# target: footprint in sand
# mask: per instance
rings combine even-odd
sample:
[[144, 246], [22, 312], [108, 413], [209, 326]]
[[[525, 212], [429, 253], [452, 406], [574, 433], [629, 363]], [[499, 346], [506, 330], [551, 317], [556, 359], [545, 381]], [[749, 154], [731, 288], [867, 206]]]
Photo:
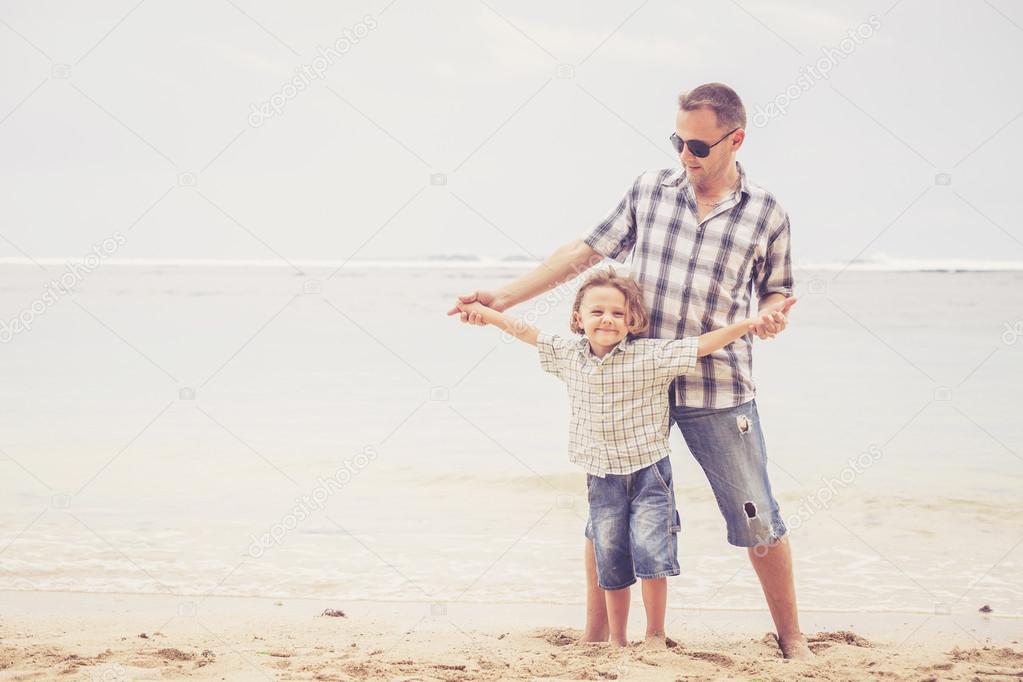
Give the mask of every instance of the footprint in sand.
[[574, 635], [562, 630], [548, 628], [536, 631], [533, 636], [544, 640], [552, 645], [562, 647], [571, 645], [577, 642], [581, 635]]
[[870, 641], [850, 631], [836, 631], [832, 632], [819, 632], [807, 637], [808, 644], [831, 643], [842, 643], [863, 648], [872, 648], [875, 646]]
[[698, 651], [690, 651], [685, 653], [686, 656], [711, 663], [724, 667], [730, 667], [734, 665], [734, 661], [726, 655], [714, 652]]

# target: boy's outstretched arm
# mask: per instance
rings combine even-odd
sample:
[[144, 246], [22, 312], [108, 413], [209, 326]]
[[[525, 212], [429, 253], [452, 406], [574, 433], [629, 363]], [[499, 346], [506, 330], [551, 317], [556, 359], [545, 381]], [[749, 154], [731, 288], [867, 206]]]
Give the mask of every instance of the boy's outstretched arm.
[[512, 317], [476, 302], [468, 303], [459, 302], [456, 307], [460, 311], [466, 313], [477, 313], [482, 319], [484, 324], [497, 326], [519, 339], [534, 346], [537, 344], [538, 329], [519, 319]]
[[795, 297], [789, 297], [777, 303], [772, 304], [761, 309], [759, 317], [749, 318], [740, 322], [698, 336], [699, 343], [697, 355], [703, 357], [724, 347], [751, 331], [764, 314], [771, 314], [775, 312], [787, 313], [797, 300]]

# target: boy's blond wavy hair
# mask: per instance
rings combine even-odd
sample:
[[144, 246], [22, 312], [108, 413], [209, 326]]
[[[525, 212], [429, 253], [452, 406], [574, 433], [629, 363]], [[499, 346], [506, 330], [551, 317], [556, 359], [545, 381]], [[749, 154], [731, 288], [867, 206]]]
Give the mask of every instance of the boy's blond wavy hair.
[[586, 291], [594, 287], [603, 286], [613, 287], [621, 291], [625, 298], [626, 304], [626, 321], [630, 336], [636, 336], [646, 332], [649, 326], [649, 318], [643, 300], [642, 289], [632, 277], [617, 275], [612, 268], [598, 270], [590, 275], [578, 290], [573, 306], [570, 321], [570, 328], [573, 333], [583, 334], [584, 330], [578, 321], [580, 306]]

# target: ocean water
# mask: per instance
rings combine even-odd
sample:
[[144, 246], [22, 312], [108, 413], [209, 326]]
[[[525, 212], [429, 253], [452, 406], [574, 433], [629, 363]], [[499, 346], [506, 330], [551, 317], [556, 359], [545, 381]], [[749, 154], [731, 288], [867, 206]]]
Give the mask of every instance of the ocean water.
[[[92, 591], [459, 602], [582, 602], [581, 556], [586, 509], [584, 477], [566, 461], [568, 404], [563, 385], [539, 369], [534, 349], [488, 328], [468, 327], [445, 315], [456, 295], [514, 279], [526, 263], [440, 261], [428, 263], [345, 264], [299, 263], [297, 269], [257, 263], [106, 263], [81, 278], [71, 293], [43, 297], [44, 284], [64, 271], [59, 263], [0, 263], [0, 589]], [[800, 604], [804, 609], [955, 613], [989, 604], [998, 615], [1023, 615], [1023, 427], [1019, 394], [1023, 368], [1023, 271], [913, 265], [917, 268], [802, 268], [791, 328], [775, 340], [756, 343], [755, 368], [772, 481], [791, 531]], [[743, 550], [726, 545], [722, 520], [705, 479], [675, 431], [672, 456], [683, 527], [680, 543], [682, 575], [671, 580], [671, 605], [699, 609], [763, 608], [763, 598]], [[566, 333], [571, 287], [509, 311], [534, 317], [545, 330]]]

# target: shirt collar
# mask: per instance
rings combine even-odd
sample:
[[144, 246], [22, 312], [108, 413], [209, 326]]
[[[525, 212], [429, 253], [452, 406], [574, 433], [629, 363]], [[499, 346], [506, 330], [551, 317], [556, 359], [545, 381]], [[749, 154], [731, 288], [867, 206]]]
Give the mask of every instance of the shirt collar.
[[[661, 182], [662, 186], [678, 186], [679, 184], [688, 185], [688, 179], [685, 170], [680, 166], [669, 171], [669, 172]], [[736, 166], [739, 176], [739, 186], [740, 192], [750, 195], [750, 190], [748, 180], [745, 171], [740, 163], [736, 160]]]
[[632, 340], [631, 334], [627, 334], [625, 338], [623, 339], [602, 358], [597, 358], [592, 353], [588, 338], [584, 335], [580, 336], [577, 342], [577, 350], [586, 357], [592, 356], [599, 361], [603, 361], [610, 357], [614, 354], [619, 352], [623, 352]]

